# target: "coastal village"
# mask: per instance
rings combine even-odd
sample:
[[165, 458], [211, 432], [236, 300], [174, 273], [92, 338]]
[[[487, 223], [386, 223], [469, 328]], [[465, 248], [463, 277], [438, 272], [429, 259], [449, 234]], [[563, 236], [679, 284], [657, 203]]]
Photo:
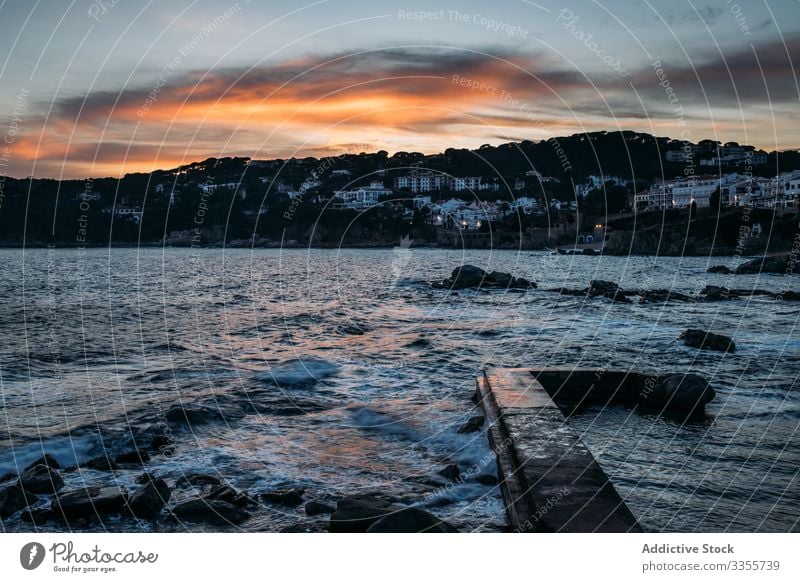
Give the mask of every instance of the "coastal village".
[[[344, 153], [336, 156], [263, 160], [244, 158], [214, 158], [172, 169], [115, 178], [66, 181], [35, 180], [31, 192], [58, 194], [57, 218], [75, 216], [88, 244], [103, 244], [106, 240], [90, 241], [91, 224], [112, 224], [119, 236], [135, 237], [139, 243], [179, 246], [194, 245], [271, 246], [283, 239], [283, 244], [351, 244], [368, 246], [394, 243], [401, 236], [438, 246], [553, 248], [590, 254], [608, 249], [606, 244], [623, 221], [638, 220], [638, 226], [647, 224], [649, 216], [665, 213], [695, 215], [755, 209], [785, 216], [797, 214], [800, 196], [800, 168], [796, 152], [768, 154], [751, 146], [707, 140], [694, 144], [632, 132], [602, 133], [569, 136], [556, 142], [522, 142], [428, 155], [412, 152]], [[748, 237], [758, 237], [763, 230], [760, 214], [746, 225]], [[12, 214], [14, 187], [5, 183], [7, 217]], [[24, 209], [25, 180], [18, 180], [20, 209]], [[785, 171], [773, 171], [779, 156]], [[54, 242], [34, 238], [29, 244]], [[25, 236], [34, 237], [35, 225]]]

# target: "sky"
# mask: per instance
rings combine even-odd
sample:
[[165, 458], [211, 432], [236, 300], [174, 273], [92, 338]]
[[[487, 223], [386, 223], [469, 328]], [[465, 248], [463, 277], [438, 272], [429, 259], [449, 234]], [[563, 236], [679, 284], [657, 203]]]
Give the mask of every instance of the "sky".
[[627, 0], [363, 1], [151, 0], [0, 0], [0, 175], [62, 178], [114, 176], [175, 166], [211, 157], [246, 156], [258, 159], [332, 155], [374, 150], [432, 152], [593, 131], [628, 129], [688, 140], [712, 139], [751, 144], [769, 151], [800, 148], [800, 0]]

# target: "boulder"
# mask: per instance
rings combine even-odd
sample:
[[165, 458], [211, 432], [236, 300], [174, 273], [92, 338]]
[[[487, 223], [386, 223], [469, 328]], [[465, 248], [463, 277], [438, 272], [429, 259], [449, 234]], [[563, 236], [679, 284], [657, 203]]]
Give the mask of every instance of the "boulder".
[[730, 274], [734, 274], [734, 271], [726, 266], [722, 265], [716, 265], [718, 266], [713, 266], [707, 269], [707, 273]]
[[89, 518], [99, 515], [118, 513], [126, 505], [127, 493], [121, 486], [94, 486], [67, 492], [54, 497], [51, 503], [51, 509], [55, 515], [62, 516], [69, 522], [76, 519]]
[[169, 501], [171, 496], [171, 492], [166, 482], [162, 479], [152, 479], [135, 490], [128, 500], [128, 507], [132, 515], [139, 518], [148, 519], [157, 515]]
[[243, 507], [255, 503], [255, 500], [245, 493], [239, 491], [228, 485], [221, 485], [215, 486], [203, 497], [207, 499], [218, 500], [224, 501], [239, 507]]
[[177, 479], [175, 486], [178, 488], [183, 488], [191, 486], [194, 487], [200, 487], [208, 485], [214, 486], [218, 486], [222, 484], [220, 479], [212, 475], [197, 473], [194, 473], [185, 475]]
[[536, 288], [537, 284], [521, 277], [517, 278], [508, 273], [493, 271], [489, 273], [473, 265], [464, 265], [453, 270], [450, 278], [432, 284], [432, 288], [458, 290], [472, 288], [490, 288], [523, 289]]
[[793, 271], [794, 262], [791, 259], [789, 254], [784, 254], [766, 257], [762, 257], [746, 262], [736, 267], [735, 274], [751, 274], [768, 273], [787, 274]]
[[187, 501], [176, 506], [172, 510], [172, 514], [180, 520], [197, 523], [204, 523], [223, 526], [240, 524], [252, 516], [243, 509], [224, 501], [197, 498]]
[[112, 460], [106, 456], [102, 456], [89, 460], [81, 466], [98, 471], [117, 471], [121, 468]]
[[51, 510], [46, 508], [32, 509], [29, 508], [23, 511], [20, 515], [20, 519], [24, 522], [39, 526], [55, 520], [56, 516]]
[[296, 488], [291, 489], [281, 490], [274, 490], [261, 494], [261, 499], [267, 502], [279, 504], [292, 507], [301, 504], [303, 499], [304, 489]]
[[456, 529], [448, 523], [421, 509], [414, 507], [408, 507], [389, 514], [379, 519], [367, 529], [367, 533], [457, 533]]
[[463, 265], [453, 270], [451, 274], [449, 287], [456, 289], [465, 289], [480, 286], [487, 275], [484, 270], [472, 265]]
[[390, 513], [404, 509], [405, 507], [393, 504], [389, 501], [376, 496], [368, 495], [355, 495], [344, 498], [338, 502], [336, 510], [330, 517], [330, 531], [336, 533], [355, 533], [364, 532], [377, 521]]
[[694, 410], [700, 410], [715, 397], [715, 391], [705, 379], [695, 374], [676, 374], [666, 378], [654, 386], [651, 392], [642, 394], [642, 401], [647, 404], [659, 406], [669, 409]]
[[119, 454], [115, 457], [114, 462], [118, 464], [129, 464], [142, 465], [150, 460], [149, 454], [143, 450], [134, 450]]
[[0, 489], [0, 518], [6, 518], [27, 507], [37, 502], [39, 497], [15, 484], [13, 484]]
[[485, 416], [476, 416], [471, 418], [463, 425], [456, 431], [460, 434], [478, 432], [481, 428], [485, 421]]
[[51, 454], [45, 453], [42, 457], [31, 463], [23, 469], [23, 473], [24, 472], [38, 465], [44, 465], [53, 469], [60, 469], [61, 467], [59, 462]]
[[704, 349], [727, 352], [732, 352], [736, 350], [735, 342], [729, 337], [724, 335], [708, 332], [698, 329], [687, 329], [681, 335], [679, 339], [682, 339], [687, 346], [700, 349]]
[[19, 482], [22, 487], [27, 491], [33, 493], [52, 494], [57, 492], [64, 486], [64, 482], [57, 470], [42, 464], [38, 464], [24, 471], [20, 477]]
[[515, 282], [515, 278], [510, 274], [497, 271], [493, 271], [487, 275], [486, 280], [487, 286], [507, 287], [511, 287]]
[[330, 514], [336, 511], [336, 508], [328, 504], [320, 502], [314, 501], [310, 501], [305, 504], [305, 513], [309, 516], [313, 516], [323, 514]]
[[443, 469], [437, 472], [442, 476], [451, 481], [458, 481], [461, 475], [460, 470], [457, 464], [449, 464]]

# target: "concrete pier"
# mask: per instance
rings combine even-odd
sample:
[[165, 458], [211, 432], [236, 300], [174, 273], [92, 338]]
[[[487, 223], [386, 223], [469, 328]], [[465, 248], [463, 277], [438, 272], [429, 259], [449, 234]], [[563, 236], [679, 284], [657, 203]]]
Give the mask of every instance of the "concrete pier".
[[564, 414], [537, 377], [543, 370], [505, 368], [492, 370], [477, 379], [477, 396], [484, 409], [488, 421], [490, 442], [496, 454], [502, 493], [510, 523], [515, 532], [638, 532], [642, 529], [588, 449], [570, 426]]

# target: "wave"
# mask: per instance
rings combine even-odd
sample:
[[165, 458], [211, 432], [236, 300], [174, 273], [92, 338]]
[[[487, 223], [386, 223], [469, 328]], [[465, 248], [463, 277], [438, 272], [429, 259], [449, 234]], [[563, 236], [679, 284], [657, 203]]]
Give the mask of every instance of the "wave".
[[261, 381], [276, 384], [280, 387], [309, 387], [314, 385], [320, 380], [338, 373], [341, 368], [339, 364], [314, 356], [288, 360], [263, 372], [256, 374], [255, 378]]

